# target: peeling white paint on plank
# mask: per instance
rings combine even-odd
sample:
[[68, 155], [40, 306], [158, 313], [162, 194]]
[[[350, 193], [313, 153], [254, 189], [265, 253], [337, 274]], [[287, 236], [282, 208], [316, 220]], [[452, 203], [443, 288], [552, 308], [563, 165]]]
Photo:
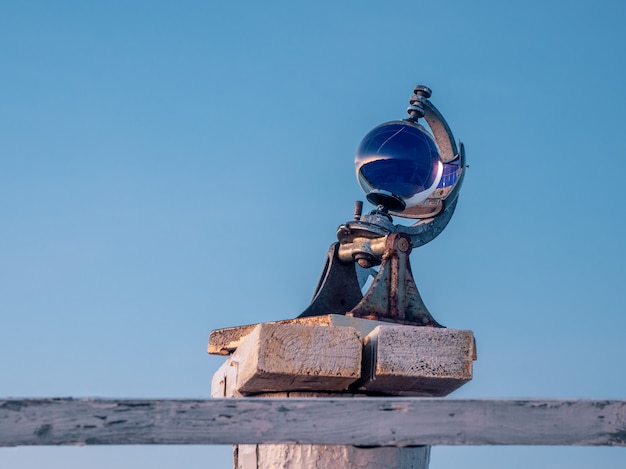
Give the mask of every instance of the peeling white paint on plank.
[[444, 445], [593, 445], [626, 446], [626, 400], [458, 400], [450, 399], [366, 397], [355, 399], [316, 398], [312, 399], [262, 399], [257, 398], [194, 400], [20, 399], [0, 400], [0, 446], [40, 445], [129, 444], [248, 444], [289, 443], [375, 446]]

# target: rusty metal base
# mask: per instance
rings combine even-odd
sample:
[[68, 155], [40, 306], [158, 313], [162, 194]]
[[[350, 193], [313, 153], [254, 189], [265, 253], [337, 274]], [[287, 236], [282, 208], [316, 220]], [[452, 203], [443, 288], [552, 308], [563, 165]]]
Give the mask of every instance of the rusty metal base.
[[361, 293], [354, 263], [343, 263], [338, 258], [339, 243], [334, 243], [329, 250], [326, 264], [311, 304], [299, 317], [304, 317], [331, 314], [341, 314], [358, 318], [420, 326], [443, 327], [432, 316], [424, 304], [413, 278], [409, 261], [409, 256], [412, 249], [412, 243], [409, 235], [395, 232], [388, 235], [385, 240], [385, 247], [380, 268], [371, 286], [364, 296]]

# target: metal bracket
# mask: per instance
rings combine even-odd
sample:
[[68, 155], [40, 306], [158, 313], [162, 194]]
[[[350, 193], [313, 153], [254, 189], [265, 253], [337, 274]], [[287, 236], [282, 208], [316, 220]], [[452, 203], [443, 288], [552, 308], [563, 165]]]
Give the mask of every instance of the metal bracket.
[[411, 237], [402, 233], [392, 233], [386, 237], [385, 247], [379, 272], [368, 291], [363, 298], [347, 315], [365, 319], [370, 319], [415, 325], [438, 327], [443, 327], [432, 316], [424, 304], [414, 280], [409, 261], [409, 256], [412, 249]]
[[345, 263], [340, 261], [338, 254], [340, 245], [339, 242], [332, 244], [328, 252], [326, 263], [309, 307], [297, 317], [319, 316], [329, 314], [337, 314], [344, 315], [360, 302], [363, 297], [356, 273], [355, 263], [351, 262]]
[[411, 237], [403, 233], [392, 233], [384, 237], [384, 248], [381, 264], [378, 273], [364, 297], [361, 292], [354, 262], [343, 263], [339, 258], [339, 243], [334, 243], [329, 250], [326, 264], [311, 304], [299, 317], [333, 314], [338, 314], [374, 320], [421, 326], [442, 327], [432, 316], [424, 304], [413, 278], [409, 261], [409, 256], [412, 249]]

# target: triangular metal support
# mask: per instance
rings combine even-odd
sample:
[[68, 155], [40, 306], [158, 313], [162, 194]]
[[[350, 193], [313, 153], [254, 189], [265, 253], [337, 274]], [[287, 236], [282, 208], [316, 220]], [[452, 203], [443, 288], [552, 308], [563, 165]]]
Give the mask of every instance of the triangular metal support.
[[363, 298], [347, 315], [361, 318], [415, 325], [438, 327], [443, 327], [432, 316], [424, 304], [414, 280], [409, 261], [409, 255], [412, 249], [410, 236], [402, 233], [392, 233], [385, 239], [385, 247], [379, 272], [368, 291]]
[[350, 262], [346, 263], [339, 261], [338, 254], [340, 244], [337, 242], [332, 245], [328, 251], [326, 263], [310, 305], [299, 317], [316, 316], [331, 314], [337, 314], [344, 315], [358, 304], [363, 298], [356, 273], [355, 262]]

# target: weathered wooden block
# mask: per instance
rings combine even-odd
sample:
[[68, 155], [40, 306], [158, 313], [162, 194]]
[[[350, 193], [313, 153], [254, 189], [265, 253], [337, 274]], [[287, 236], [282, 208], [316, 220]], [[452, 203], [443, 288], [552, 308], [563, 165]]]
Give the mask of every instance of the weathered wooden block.
[[242, 395], [269, 392], [300, 391], [343, 391], [360, 377], [361, 368], [362, 346], [360, 334], [352, 327], [340, 327], [313, 326], [298, 324], [286, 324], [267, 323], [257, 325], [215, 375], [212, 395], [217, 396], [223, 388], [225, 394]]
[[214, 374], [212, 378], [211, 389], [211, 398], [238, 397], [243, 397], [236, 391], [237, 369], [237, 363], [226, 360]]
[[376, 392], [392, 395], [423, 396], [439, 397], [447, 395], [472, 379], [472, 363], [475, 358], [475, 342], [471, 331], [440, 328], [386, 325], [377, 327], [364, 338], [363, 372], [362, 378], [358, 385], [359, 391]]
[[[344, 326], [351, 327], [360, 332], [362, 337], [364, 337], [379, 325], [389, 324], [388, 323], [352, 317], [343, 315], [329, 314], [329, 315], [306, 317], [272, 322], [272, 324], [294, 324], [328, 326]], [[234, 352], [254, 329], [259, 324], [254, 324], [217, 329], [212, 331], [209, 338], [208, 349], [208, 354], [221, 355], [228, 355]]]

